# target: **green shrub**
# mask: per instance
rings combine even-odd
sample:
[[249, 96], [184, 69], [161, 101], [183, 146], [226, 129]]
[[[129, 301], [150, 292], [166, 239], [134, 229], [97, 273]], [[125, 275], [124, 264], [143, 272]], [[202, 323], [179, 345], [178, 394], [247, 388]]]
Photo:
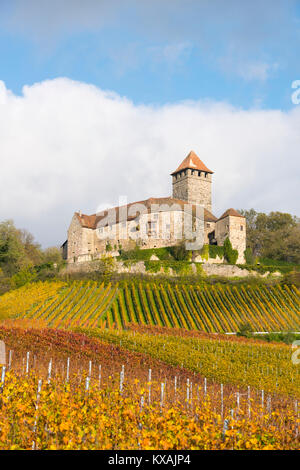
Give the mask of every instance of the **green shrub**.
[[161, 264], [160, 261], [144, 261], [144, 263], [146, 271], [150, 272], [155, 273], [159, 272], [161, 268]]
[[239, 326], [239, 331], [237, 332], [237, 336], [241, 336], [249, 338], [252, 337], [252, 328], [250, 324], [251, 323], [244, 323]]
[[224, 248], [223, 246], [213, 245], [207, 245], [209, 250], [209, 257], [215, 259], [218, 255], [220, 259], [224, 257]]
[[17, 273], [11, 277], [10, 281], [11, 287], [12, 289], [21, 287], [29, 282], [31, 282], [35, 279], [37, 275], [35, 270], [32, 268], [23, 268], [25, 269], [21, 270]]
[[290, 332], [271, 333], [273, 332], [262, 335], [254, 335], [254, 336], [269, 342], [283, 342], [286, 344], [291, 344], [295, 341], [300, 339], [300, 335]]
[[176, 261], [186, 261], [190, 260], [191, 256], [191, 252], [190, 250], [186, 250], [185, 243], [184, 241], [179, 244], [171, 247], [170, 246], [169, 251], [173, 257]]
[[200, 252], [201, 257], [207, 261], [208, 261], [209, 255], [209, 245], [203, 245], [203, 246]]
[[112, 250], [112, 246], [109, 241], [108, 243], [107, 241], [106, 246], [106, 252], [111, 252]]
[[233, 265], [237, 263], [236, 262], [238, 258], [238, 250], [233, 249], [232, 246], [232, 245], [228, 237], [227, 237], [224, 242], [223, 249], [224, 247], [224, 257], [225, 259], [228, 263]]
[[247, 265], [253, 265], [255, 261], [255, 259], [251, 249], [248, 246], [244, 252], [244, 257]]
[[164, 260], [173, 259], [173, 258], [170, 252], [170, 247], [157, 248], [149, 249], [141, 249], [138, 247], [134, 248], [136, 249], [130, 250], [126, 250], [128, 251], [122, 250], [120, 252], [120, 259], [125, 260], [129, 260], [146, 261], [150, 260], [151, 256], [153, 255], [157, 256], [160, 260]]

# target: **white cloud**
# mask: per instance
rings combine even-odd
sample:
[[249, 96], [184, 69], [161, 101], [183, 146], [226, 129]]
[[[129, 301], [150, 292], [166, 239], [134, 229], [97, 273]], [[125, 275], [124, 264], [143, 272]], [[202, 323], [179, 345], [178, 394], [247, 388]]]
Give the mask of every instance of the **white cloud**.
[[266, 81], [269, 78], [270, 74], [278, 69], [278, 63], [271, 64], [263, 62], [254, 62], [250, 63], [239, 64], [237, 68], [237, 73], [243, 78], [247, 81], [256, 80]]
[[155, 61], [160, 62], [166, 62], [170, 64], [175, 64], [179, 63], [190, 55], [192, 47], [192, 44], [188, 42], [181, 42], [179, 43], [169, 44], [162, 46], [154, 46], [149, 48], [148, 51], [150, 55]]
[[13, 218], [18, 225], [30, 229], [44, 245], [63, 242], [73, 212], [78, 209], [91, 214], [104, 203], [117, 204], [119, 195], [126, 195], [129, 202], [153, 196], [168, 196], [171, 192], [171, 173], [192, 148], [214, 172], [213, 195], [214, 212], [218, 215], [229, 207], [288, 211], [300, 216], [299, 189], [300, 106], [296, 106], [290, 111], [241, 110], [224, 103], [204, 102], [186, 102], [161, 106], [134, 105], [131, 101], [114, 93], [101, 90], [93, 86], [62, 78], [24, 87], [22, 97], [14, 96], [0, 81], [0, 219]]
[[263, 82], [270, 78], [278, 69], [279, 67], [278, 63], [270, 63], [262, 61], [247, 61], [239, 59], [237, 60], [234, 54], [230, 54], [227, 56], [219, 59], [219, 64], [222, 70], [226, 73], [230, 75], [236, 74], [238, 76], [242, 78], [246, 81], [250, 81], [257, 80]]

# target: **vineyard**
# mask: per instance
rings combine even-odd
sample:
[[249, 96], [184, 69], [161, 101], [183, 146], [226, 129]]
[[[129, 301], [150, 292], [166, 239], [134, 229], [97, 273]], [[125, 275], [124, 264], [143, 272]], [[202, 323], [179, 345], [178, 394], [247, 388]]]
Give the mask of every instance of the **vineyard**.
[[72, 328], [76, 327], [91, 328], [103, 327], [124, 329], [128, 323], [213, 332], [236, 332], [241, 324], [249, 323], [253, 331], [300, 331], [300, 293], [296, 286], [283, 286], [279, 284], [275, 286], [257, 285], [252, 286], [242, 285], [195, 285], [152, 282], [142, 283], [99, 283], [95, 281], [74, 281], [69, 283], [51, 282], [32, 284], [10, 292], [0, 297], [0, 318], [21, 318], [40, 322], [53, 328]]
[[[299, 445], [299, 370], [290, 360], [290, 349], [284, 345], [268, 345], [255, 341], [250, 343], [245, 340], [214, 340], [198, 337], [163, 335], [154, 329], [150, 335], [141, 334], [136, 331], [120, 331], [88, 330], [89, 334], [60, 329], [27, 329], [0, 327], [0, 339], [6, 343], [7, 368], [2, 368], [0, 384], [0, 449], [174, 449], [297, 449]], [[230, 380], [237, 370], [241, 371], [234, 385]], [[213, 378], [213, 361], [219, 362]], [[236, 359], [232, 369], [228, 368], [232, 357]], [[271, 360], [272, 371], [266, 372]], [[255, 363], [258, 369], [252, 369]]]

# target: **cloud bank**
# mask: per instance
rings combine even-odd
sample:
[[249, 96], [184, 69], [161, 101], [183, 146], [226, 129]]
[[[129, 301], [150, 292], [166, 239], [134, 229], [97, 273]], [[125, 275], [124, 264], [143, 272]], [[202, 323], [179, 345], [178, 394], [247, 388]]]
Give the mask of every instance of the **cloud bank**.
[[12, 217], [17, 225], [29, 229], [44, 246], [58, 244], [64, 241], [70, 220], [75, 209], [91, 214], [99, 208], [117, 204], [119, 196], [127, 196], [129, 202], [150, 197], [171, 195], [171, 173], [192, 148], [208, 167], [213, 170], [213, 212], [219, 216], [227, 207], [254, 208], [265, 211], [280, 210], [300, 215], [299, 191], [300, 105], [287, 112], [255, 109], [245, 111], [226, 104], [209, 101], [201, 102], [183, 102], [162, 106], [136, 105], [126, 98], [87, 84], [60, 78], [23, 87], [22, 97], [14, 95], [0, 81], [0, 221]]

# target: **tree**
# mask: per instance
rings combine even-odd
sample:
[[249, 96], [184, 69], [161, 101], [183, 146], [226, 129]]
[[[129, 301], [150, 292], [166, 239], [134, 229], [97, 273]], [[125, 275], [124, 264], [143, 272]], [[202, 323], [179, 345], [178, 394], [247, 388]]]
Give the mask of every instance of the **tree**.
[[41, 250], [40, 244], [39, 244], [34, 240], [34, 236], [29, 232], [24, 229], [19, 231], [20, 233], [21, 241], [24, 247], [24, 248], [26, 255], [32, 263], [33, 265], [37, 265], [43, 262], [43, 254]]
[[246, 264], [250, 265], [254, 264], [254, 257], [251, 249], [248, 246], [244, 252], [244, 256], [246, 263]]
[[0, 266], [2, 267], [3, 271], [9, 274], [13, 274], [30, 263], [25, 251], [24, 245], [23, 245], [20, 231], [17, 230], [12, 220], [8, 220], [0, 223]]
[[43, 252], [43, 262], [48, 264], [55, 264], [59, 266], [62, 262], [63, 261], [62, 256], [61, 250], [57, 247], [48, 247], [50, 248], [46, 248]]
[[40, 245], [34, 241], [33, 235], [26, 230], [21, 230], [16, 228], [12, 220], [8, 220], [0, 223], [0, 266], [7, 275], [12, 275], [23, 269], [25, 269], [41, 263], [42, 259], [42, 255]]
[[253, 208], [249, 210], [242, 210], [241, 213], [246, 217], [247, 227], [247, 248], [251, 250], [253, 255], [276, 260], [287, 261], [295, 263], [300, 263], [300, 222], [298, 218], [287, 213], [276, 212], [272, 212], [268, 214], [256, 212]]
[[228, 237], [227, 237], [224, 242], [223, 247], [224, 245], [224, 257], [226, 261], [230, 264], [236, 264], [236, 263], [238, 256], [238, 250], [233, 249], [232, 246], [232, 245]]

